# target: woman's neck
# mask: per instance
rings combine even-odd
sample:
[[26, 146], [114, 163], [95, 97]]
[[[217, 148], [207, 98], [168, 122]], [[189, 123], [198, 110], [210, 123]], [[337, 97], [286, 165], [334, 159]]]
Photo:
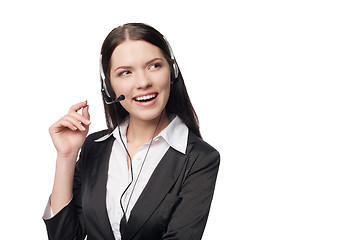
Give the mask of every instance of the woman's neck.
[[[166, 112], [165, 111], [162, 113], [161, 120], [159, 115], [156, 119], [146, 121], [139, 119], [130, 117], [129, 124], [126, 135], [127, 135], [127, 142], [130, 143], [135, 143], [136, 145], [140, 145], [144, 144], [148, 142], [153, 138], [151, 137], [158, 135], [163, 129], [167, 127], [170, 122], [170, 120], [168, 117]], [[156, 129], [157, 124], [158, 125], [157, 129]], [[155, 135], [154, 132], [156, 128]]]

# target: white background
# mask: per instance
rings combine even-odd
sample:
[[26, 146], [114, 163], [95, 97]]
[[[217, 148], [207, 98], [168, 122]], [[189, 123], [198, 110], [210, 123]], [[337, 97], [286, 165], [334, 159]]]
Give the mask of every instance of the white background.
[[98, 62], [101, 43], [111, 29], [128, 22], [144, 22], [153, 26], [165, 35], [171, 44], [183, 75], [194, 106], [198, 114], [204, 139], [220, 151], [222, 160], [212, 207], [203, 239], [348, 239], [360, 239], [359, 151], [360, 137], [359, 119], [360, 9], [356, 1], [263, 1], [128, 1], [3, 1], [0, 5], [1, 137], [0, 199], [1, 239], [47, 239], [42, 213], [52, 188], [56, 154], [48, 133], [49, 126], [66, 113], [72, 104], [85, 100], [89, 102], [92, 123], [90, 133], [105, 128], [99, 81]]

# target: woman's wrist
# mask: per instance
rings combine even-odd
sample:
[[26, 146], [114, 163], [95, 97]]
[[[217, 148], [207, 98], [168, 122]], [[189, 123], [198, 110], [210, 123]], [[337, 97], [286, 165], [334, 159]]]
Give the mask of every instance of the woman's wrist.
[[78, 155], [79, 151], [73, 151], [75, 152], [65, 153], [59, 153], [58, 151], [56, 160], [57, 164], [59, 163], [63, 164], [61, 163], [71, 163], [76, 162]]

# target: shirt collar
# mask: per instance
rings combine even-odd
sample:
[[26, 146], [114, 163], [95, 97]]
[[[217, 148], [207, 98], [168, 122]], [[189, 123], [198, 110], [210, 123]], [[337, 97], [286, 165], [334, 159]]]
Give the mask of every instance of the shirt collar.
[[173, 117], [173, 119], [169, 125], [164, 129], [161, 131], [157, 137], [162, 137], [171, 147], [180, 152], [184, 154], [186, 153], [186, 150], [188, 138], [188, 132], [189, 132], [188, 128], [179, 116], [174, 115], [169, 118]]
[[[186, 153], [186, 151], [188, 136], [189, 131], [188, 128], [182, 120], [181, 118], [176, 115], [171, 115], [170, 118], [171, 121], [169, 125], [158, 134], [154, 139], [155, 140], [161, 138], [165, 140], [168, 145], [178, 151], [184, 154]], [[120, 129], [121, 135], [124, 141], [126, 141], [126, 131], [129, 124], [129, 118], [126, 118], [120, 125]], [[106, 140], [112, 135], [117, 139], [119, 139], [119, 132], [117, 126], [112, 132], [100, 138], [95, 140], [95, 142], [101, 142]]]

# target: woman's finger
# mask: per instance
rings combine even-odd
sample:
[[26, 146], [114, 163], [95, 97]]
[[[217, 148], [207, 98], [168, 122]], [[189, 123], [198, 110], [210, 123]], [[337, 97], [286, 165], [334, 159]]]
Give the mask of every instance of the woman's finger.
[[62, 118], [59, 120], [49, 128], [49, 132], [52, 133], [58, 133], [64, 131], [64, 128], [67, 128], [74, 131], [78, 129], [77, 128], [72, 122], [67, 120], [68, 119]]
[[76, 112], [82, 108], [83, 108], [87, 105], [87, 101], [83, 101], [85, 102], [82, 102], [75, 104], [72, 106], [71, 107], [69, 111], [69, 113], [72, 112], [76, 111], [74, 112]]
[[83, 116], [87, 119], [89, 124], [90, 124], [90, 118], [89, 109], [89, 105], [86, 105], [82, 110], [82, 116]]
[[78, 129], [82, 131], [86, 130], [86, 129], [82, 124], [82, 122], [78, 120], [78, 119], [74, 117], [69, 114], [65, 115], [62, 119], [63, 119], [69, 122]]
[[[89, 119], [82, 115], [77, 112], [71, 112], [67, 114], [83, 124], [88, 125], [91, 123]], [[84, 112], [84, 107], [83, 110]]]
[[77, 128], [74, 123], [65, 119], [61, 120], [62, 123], [60, 123], [64, 126], [65, 126], [71, 130], [76, 131], [74, 130], [78, 130], [78, 126]]

